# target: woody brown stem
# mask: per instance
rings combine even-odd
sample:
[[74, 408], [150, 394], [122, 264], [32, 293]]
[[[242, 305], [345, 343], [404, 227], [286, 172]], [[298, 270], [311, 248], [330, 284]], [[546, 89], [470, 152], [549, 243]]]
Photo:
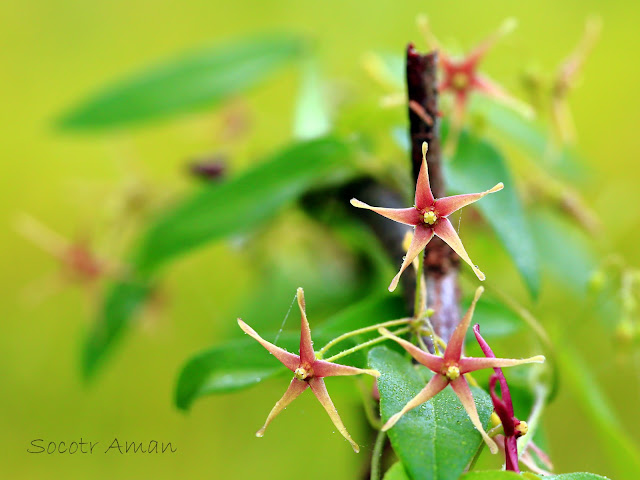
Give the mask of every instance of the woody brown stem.
[[[416, 50], [412, 43], [407, 46], [406, 65], [406, 75], [408, 96], [412, 167], [414, 179], [417, 180], [422, 160], [422, 143], [426, 141], [429, 146], [427, 161], [431, 188], [435, 198], [445, 196], [445, 181], [442, 167], [438, 115], [438, 95], [436, 73], [438, 58], [436, 52], [423, 55]], [[435, 236], [425, 249], [425, 272], [428, 296], [428, 307], [434, 309], [435, 313], [430, 319], [436, 333], [445, 341], [449, 340], [460, 318], [460, 292], [458, 281], [459, 258], [448, 245]]]

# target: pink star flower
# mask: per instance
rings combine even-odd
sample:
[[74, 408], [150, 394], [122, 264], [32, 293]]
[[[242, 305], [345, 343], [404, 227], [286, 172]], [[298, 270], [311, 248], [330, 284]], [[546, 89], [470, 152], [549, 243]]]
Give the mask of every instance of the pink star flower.
[[498, 449], [496, 444], [483, 429], [469, 386], [463, 374], [486, 368], [506, 367], [530, 363], [540, 363], [544, 361], [544, 356], [536, 356], [526, 359], [481, 358], [462, 357], [462, 351], [465, 337], [477, 302], [484, 289], [480, 286], [476, 291], [473, 302], [453, 333], [442, 357], [424, 351], [411, 343], [392, 334], [388, 330], [381, 329], [381, 333], [397, 342], [417, 361], [435, 373], [425, 387], [397, 413], [392, 416], [381, 429], [384, 431], [389, 430], [399, 421], [404, 414], [432, 398], [450, 384], [460, 400], [475, 427], [481, 434], [492, 453], [497, 453]]
[[327, 391], [323, 377], [336, 376], [355, 375], [364, 373], [378, 377], [380, 372], [374, 370], [357, 368], [333, 363], [317, 359], [313, 347], [308, 320], [306, 316], [304, 294], [302, 287], [297, 289], [298, 304], [301, 312], [301, 333], [299, 355], [291, 353], [265, 340], [239, 318], [238, 323], [242, 330], [256, 340], [290, 370], [295, 374], [285, 393], [270, 412], [264, 425], [255, 435], [261, 438], [267, 427], [273, 419], [305, 390], [310, 388], [329, 415], [332, 421], [341, 434], [350, 442], [355, 452], [359, 452], [359, 447], [350, 436], [343, 423]]
[[457, 195], [435, 199], [430, 188], [426, 159], [426, 155], [428, 147], [426, 142], [423, 142], [423, 159], [416, 186], [415, 199], [415, 206], [401, 209], [373, 207], [356, 199], [351, 199], [351, 204], [358, 208], [368, 209], [397, 222], [414, 226], [414, 236], [399, 272], [393, 279], [389, 287], [389, 291], [394, 291], [402, 273], [413, 261], [435, 235], [448, 244], [465, 262], [469, 264], [480, 280], [484, 280], [485, 276], [472, 262], [463, 245], [455, 229], [447, 217], [461, 208], [477, 201], [488, 194], [501, 190], [504, 186], [501, 182], [489, 190], [479, 193]]

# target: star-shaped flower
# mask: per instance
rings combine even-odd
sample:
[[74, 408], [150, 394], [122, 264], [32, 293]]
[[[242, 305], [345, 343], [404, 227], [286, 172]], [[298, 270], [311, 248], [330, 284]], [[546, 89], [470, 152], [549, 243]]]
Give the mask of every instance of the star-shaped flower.
[[239, 318], [238, 323], [242, 330], [256, 340], [289, 369], [294, 372], [294, 376], [287, 390], [283, 396], [275, 405], [269, 414], [263, 427], [256, 433], [257, 437], [262, 437], [266, 428], [275, 417], [306, 389], [310, 388], [329, 415], [334, 424], [339, 431], [351, 444], [355, 452], [359, 452], [359, 447], [350, 436], [343, 423], [327, 391], [323, 378], [330, 376], [336, 376], [355, 375], [365, 373], [378, 377], [380, 373], [375, 370], [363, 369], [350, 366], [341, 365], [317, 359], [313, 347], [308, 320], [306, 316], [304, 294], [302, 287], [297, 289], [298, 304], [301, 312], [301, 334], [299, 356], [291, 353], [263, 339], [250, 327]]
[[[495, 373], [490, 377], [489, 384], [490, 393], [494, 409], [502, 424], [504, 432], [504, 444], [506, 464], [505, 469], [519, 473], [517, 445], [517, 439], [521, 436], [527, 433], [528, 429], [527, 423], [516, 418], [515, 416], [511, 397], [507, 382], [501, 368], [494, 367]], [[480, 333], [479, 325], [477, 323], [473, 328], [474, 333], [481, 348], [486, 357], [491, 358], [497, 358], [488, 344], [483, 338]], [[496, 394], [496, 384], [499, 380], [500, 384], [501, 398]]]
[[462, 352], [465, 336], [468, 328], [477, 302], [484, 289], [480, 286], [476, 291], [473, 302], [453, 333], [442, 357], [424, 351], [411, 343], [392, 334], [388, 330], [381, 329], [381, 333], [399, 343], [414, 359], [434, 372], [435, 374], [422, 391], [406, 404], [401, 411], [393, 415], [382, 428], [383, 432], [388, 430], [396, 424], [404, 414], [432, 398], [448, 385], [452, 387], [469, 416], [473, 424], [482, 436], [492, 453], [497, 453], [497, 446], [484, 430], [479, 417], [472, 394], [464, 374], [486, 368], [506, 367], [529, 363], [540, 363], [544, 361], [544, 356], [537, 356], [525, 359], [480, 358], [462, 357]]
[[[439, 50], [439, 60], [443, 77], [438, 87], [440, 92], [450, 92], [454, 97], [454, 105], [452, 117], [452, 125], [456, 130], [460, 130], [471, 92], [477, 91], [508, 105], [520, 111], [526, 115], [532, 115], [532, 110], [526, 105], [508, 94], [504, 89], [484, 75], [478, 72], [478, 65], [487, 53], [499, 39], [512, 31], [516, 26], [516, 19], [507, 19], [500, 28], [468, 53], [466, 57], [459, 59], [455, 59], [445, 52]], [[439, 49], [438, 42], [428, 28], [427, 18], [422, 17], [419, 22], [431, 48]]]
[[415, 203], [413, 207], [398, 209], [375, 207], [370, 206], [356, 199], [351, 199], [351, 204], [358, 208], [368, 209], [397, 222], [414, 226], [414, 233], [412, 241], [399, 271], [390, 284], [389, 290], [394, 291], [397, 286], [401, 274], [413, 261], [435, 235], [447, 243], [465, 262], [469, 264], [480, 280], [484, 280], [485, 276], [472, 262], [463, 245], [455, 229], [447, 217], [461, 208], [477, 201], [488, 194], [501, 190], [504, 185], [499, 183], [489, 190], [480, 193], [457, 195], [435, 199], [430, 188], [426, 159], [426, 155], [428, 147], [425, 141], [422, 147], [423, 159], [416, 186]]

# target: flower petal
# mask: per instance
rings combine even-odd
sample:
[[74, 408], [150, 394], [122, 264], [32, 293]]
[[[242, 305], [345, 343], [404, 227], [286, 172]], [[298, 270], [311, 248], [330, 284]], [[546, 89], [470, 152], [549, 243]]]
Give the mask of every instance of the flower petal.
[[434, 230], [426, 225], [420, 224], [415, 227], [413, 238], [398, 274], [394, 277], [389, 287], [389, 291], [393, 292], [397, 286], [401, 275], [403, 272], [424, 249], [434, 235]]
[[301, 321], [300, 354], [300, 362], [311, 366], [315, 361], [315, 354], [313, 348], [313, 343], [311, 339], [311, 334], [305, 308], [304, 292], [302, 288], [297, 288], [297, 298], [299, 307], [301, 314]]
[[473, 87], [482, 92], [486, 95], [498, 101], [519, 113], [526, 118], [532, 119], [531, 118], [535, 117], [535, 113], [531, 106], [507, 93], [503, 88], [484, 75], [477, 74], [473, 79]]
[[500, 39], [504, 36], [510, 33], [517, 27], [517, 20], [512, 17], [506, 19], [498, 29], [491, 34], [471, 51], [468, 55], [466, 61], [475, 68], [477, 64], [495, 44]]
[[381, 375], [377, 370], [367, 369], [363, 369], [355, 367], [337, 364], [321, 360], [316, 360], [313, 364], [313, 376], [319, 378], [331, 376], [343, 376], [363, 374], [368, 374], [377, 377]]
[[451, 386], [459, 398], [473, 424], [483, 437], [483, 439], [493, 454], [497, 453], [498, 449], [496, 444], [486, 433], [482, 425], [470, 390], [464, 376], [461, 376], [451, 382]]
[[404, 414], [432, 398], [446, 387], [449, 381], [444, 375], [436, 374], [429, 381], [420, 393], [419, 393], [404, 406], [401, 411], [395, 414], [391, 417], [389, 419], [382, 428], [382, 431], [386, 431], [393, 427]]
[[449, 245], [465, 262], [469, 264], [478, 278], [482, 281], [487, 277], [474, 265], [466, 251], [457, 233], [451, 223], [447, 218], [440, 218], [434, 226], [434, 233]]
[[240, 319], [238, 319], [238, 324], [242, 330], [256, 340], [288, 368], [292, 371], [296, 370], [300, 364], [300, 356], [290, 353], [283, 349], [265, 340], [256, 333], [253, 329]]
[[438, 217], [446, 217], [458, 210], [466, 206], [479, 200], [488, 194], [502, 190], [504, 187], [503, 183], [499, 183], [492, 188], [486, 191], [479, 193], [457, 195], [453, 196], [440, 198], [435, 201], [435, 212]]
[[325, 409], [336, 427], [343, 436], [346, 439], [352, 444], [353, 449], [357, 454], [359, 451], [359, 447], [351, 437], [345, 427], [326, 389], [323, 379], [315, 377], [308, 382], [311, 389], [319, 401]]
[[505, 457], [506, 461], [505, 470], [520, 473], [518, 462], [517, 442], [517, 438], [514, 436], [506, 436], [505, 439]]
[[417, 361], [434, 372], [442, 375], [442, 368], [444, 364], [443, 358], [424, 351], [411, 343], [401, 338], [394, 335], [385, 328], [380, 328], [379, 330], [380, 334], [395, 341], [399, 344]]
[[[514, 417], [513, 408], [511, 402], [507, 403], [505, 400], [498, 397], [495, 389], [498, 378], [498, 376], [495, 372], [489, 379], [489, 390], [493, 405], [496, 413], [500, 419], [502, 424], [504, 433], [506, 437], [515, 437], [516, 420]], [[504, 391], [503, 394], [503, 399], [504, 397]]]
[[423, 210], [433, 206], [434, 202], [434, 198], [431, 189], [429, 179], [428, 168], [426, 159], [426, 155], [428, 150], [428, 146], [427, 142], [423, 142], [422, 147], [422, 163], [417, 180], [415, 196], [415, 205], [418, 210]]
[[444, 361], [447, 362], [452, 361], [461, 362], [462, 351], [466, 334], [476, 306], [477, 302], [484, 291], [483, 287], [477, 287], [474, 298], [469, 308], [455, 329], [448, 343], [444, 353]]
[[257, 437], [262, 437], [266, 428], [277, 415], [302, 393], [310, 385], [306, 382], [293, 378], [287, 390], [280, 400], [278, 400], [269, 414], [265, 423], [261, 429], [256, 434]]
[[466, 373], [486, 368], [497, 368], [508, 367], [531, 363], [542, 363], [545, 361], [545, 357], [541, 355], [536, 356], [524, 359], [485, 358], [481, 358], [469, 357], [460, 359], [459, 363], [460, 373]]
[[419, 224], [422, 220], [417, 209], [413, 207], [401, 209], [374, 207], [369, 205], [354, 198], [350, 202], [354, 207], [358, 208], [371, 210], [385, 217], [400, 223], [413, 226]]

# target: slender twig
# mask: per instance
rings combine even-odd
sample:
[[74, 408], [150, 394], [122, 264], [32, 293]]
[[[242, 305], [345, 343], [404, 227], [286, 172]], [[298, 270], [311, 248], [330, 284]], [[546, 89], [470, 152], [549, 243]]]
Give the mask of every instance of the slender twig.
[[319, 359], [332, 347], [338, 343], [351, 337], [372, 331], [376, 331], [380, 328], [401, 325], [409, 323], [414, 319], [410, 318], [403, 318], [401, 319], [393, 320], [380, 323], [345, 333], [335, 338], [329, 342], [316, 353], [316, 355]]
[[371, 473], [370, 480], [381, 480], [381, 473], [382, 453], [384, 448], [386, 437], [386, 432], [381, 430], [380, 430], [377, 435], [372, 454], [371, 465]]
[[[356, 346], [349, 349], [343, 351], [325, 360], [328, 362], [333, 362], [338, 359], [351, 354], [362, 349], [376, 344], [389, 339], [388, 337], [382, 336], [362, 343]], [[406, 327], [392, 332], [395, 336], [409, 331], [411, 327]]]
[[518, 439], [518, 458], [520, 458], [526, 449], [528, 444], [532, 439], [539, 424], [545, 407], [549, 392], [549, 388], [545, 385], [539, 382], [534, 389], [535, 398], [531, 413], [527, 421], [528, 428], [528, 432], [523, 436]]

